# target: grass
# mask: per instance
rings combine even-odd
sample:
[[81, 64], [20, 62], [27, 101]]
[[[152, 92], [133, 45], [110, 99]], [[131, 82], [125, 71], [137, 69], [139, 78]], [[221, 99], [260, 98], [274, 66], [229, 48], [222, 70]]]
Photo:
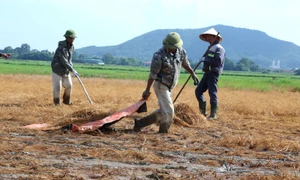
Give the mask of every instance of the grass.
[[300, 80], [298, 79], [288, 77], [288, 76], [280, 78], [268, 77], [250, 77], [244, 76], [246, 77], [240, 76], [227, 76], [225, 75], [220, 77], [220, 80], [219, 87], [229, 88], [236, 89], [250, 90], [267, 91], [273, 90], [286, 91], [284, 90], [293, 91], [298, 91], [300, 87]]
[[[271, 91], [270, 90], [286, 91], [299, 92], [300, 88], [300, 77], [293, 75], [285, 73], [276, 73], [264, 74], [260, 73], [240, 72], [236, 72], [226, 71], [220, 76], [218, 86], [221, 88], [228, 88], [244, 90]], [[145, 81], [147, 80], [149, 73], [149, 67], [118, 66], [114, 65], [107, 65], [103, 66], [95, 65], [83, 64], [79, 64], [75, 63], [74, 67], [79, 73], [81, 77], [98, 77], [110, 79], [144, 80]], [[0, 74], [27, 74], [31, 75], [35, 74], [42, 75], [51, 75], [51, 62], [47, 61], [13, 60], [0, 60]], [[181, 85], [185, 83], [189, 76], [189, 74], [184, 70], [182, 70], [179, 82]], [[200, 80], [203, 74], [200, 69], [195, 72]], [[191, 85], [194, 83], [190, 80], [189, 84]]]

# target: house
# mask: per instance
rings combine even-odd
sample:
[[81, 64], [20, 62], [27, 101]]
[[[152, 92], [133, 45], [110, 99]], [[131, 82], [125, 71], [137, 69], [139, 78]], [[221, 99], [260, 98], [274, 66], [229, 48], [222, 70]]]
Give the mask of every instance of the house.
[[143, 64], [143, 66], [151, 66], [151, 62], [153, 61], [145, 61]]
[[93, 58], [87, 58], [85, 59], [84, 59], [86, 63], [93, 64], [101, 65], [105, 65], [105, 64], [102, 60]]

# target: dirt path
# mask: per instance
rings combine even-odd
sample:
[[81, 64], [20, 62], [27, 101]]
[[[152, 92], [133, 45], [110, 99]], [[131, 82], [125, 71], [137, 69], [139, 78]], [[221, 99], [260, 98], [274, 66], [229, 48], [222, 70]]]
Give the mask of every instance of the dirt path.
[[[236, 150], [222, 147], [207, 147], [204, 151], [210, 151], [214, 154], [203, 154], [203, 152], [189, 152], [188, 148], [185, 151], [161, 150], [152, 149], [138, 145], [130, 146], [136, 135], [128, 130], [127, 134], [117, 132], [113, 132], [99, 136], [85, 135], [75, 134], [71, 132], [65, 133], [58, 131], [47, 132], [41, 135], [31, 134], [23, 134], [11, 133], [7, 135], [1, 133], [0, 137], [2, 143], [16, 146], [13, 151], [1, 152], [0, 177], [4, 179], [33, 178], [41, 178], [89, 179], [172, 179], [202, 179], [215, 177], [220, 178], [224, 178], [229, 177], [238, 179], [245, 174], [253, 174], [274, 175], [283, 173], [277, 167], [282, 164], [286, 166], [295, 166], [300, 160], [299, 154], [289, 154], [270, 152], [259, 152], [262, 158], [255, 158], [232, 155], [225, 155], [224, 152], [231, 152], [233, 155]], [[179, 135], [167, 135], [162, 139], [171, 141], [188, 146], [188, 144], [181, 141]], [[163, 161], [157, 162], [153, 159], [138, 156], [143, 156], [143, 154], [150, 154]], [[289, 173], [299, 176], [299, 172], [289, 170]], [[100, 153], [111, 154], [106, 157], [101, 157]], [[98, 153], [92, 150], [96, 148], [99, 151], [104, 151]], [[274, 157], [278, 156], [278, 158], [269, 159], [270, 156]], [[132, 153], [123, 154], [121, 153], [131, 151]], [[159, 135], [152, 134], [154, 137]], [[127, 155], [132, 157], [123, 157]]]

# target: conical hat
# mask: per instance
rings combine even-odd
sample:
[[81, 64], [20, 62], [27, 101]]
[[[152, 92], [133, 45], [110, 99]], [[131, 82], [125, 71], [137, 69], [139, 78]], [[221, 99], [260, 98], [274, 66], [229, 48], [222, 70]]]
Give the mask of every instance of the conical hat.
[[208, 42], [206, 38], [206, 35], [212, 35], [217, 36], [217, 34], [220, 40], [218, 41], [222, 41], [223, 39], [219, 33], [218, 35], [218, 32], [213, 28], [210, 29], [199, 35], [199, 38], [204, 41]]

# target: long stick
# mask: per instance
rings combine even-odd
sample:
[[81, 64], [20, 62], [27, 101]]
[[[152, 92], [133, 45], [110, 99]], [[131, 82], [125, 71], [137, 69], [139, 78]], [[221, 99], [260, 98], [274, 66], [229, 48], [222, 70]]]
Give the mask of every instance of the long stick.
[[84, 91], [86, 96], [90, 103], [91, 105], [92, 103], [92, 101], [87, 92], [82, 82], [79, 77], [80, 76], [76, 76], [76, 77], [81, 85]]
[[[186, 81], [183, 86], [180, 90], [176, 97], [175, 98], [173, 102], [174, 103], [175, 103], [177, 99], [188, 82], [190, 80], [191, 76], [190, 74], [188, 78]], [[211, 43], [208, 47], [207, 49], [201, 58], [202, 59], [213, 45], [215, 44]], [[200, 64], [201, 63], [205, 61], [201, 60], [197, 63], [197, 64], [193, 70], [195, 72], [198, 67]], [[213, 41], [214, 43], [217, 37], [218, 37], [220, 33], [218, 32], [216, 36], [214, 37]]]

